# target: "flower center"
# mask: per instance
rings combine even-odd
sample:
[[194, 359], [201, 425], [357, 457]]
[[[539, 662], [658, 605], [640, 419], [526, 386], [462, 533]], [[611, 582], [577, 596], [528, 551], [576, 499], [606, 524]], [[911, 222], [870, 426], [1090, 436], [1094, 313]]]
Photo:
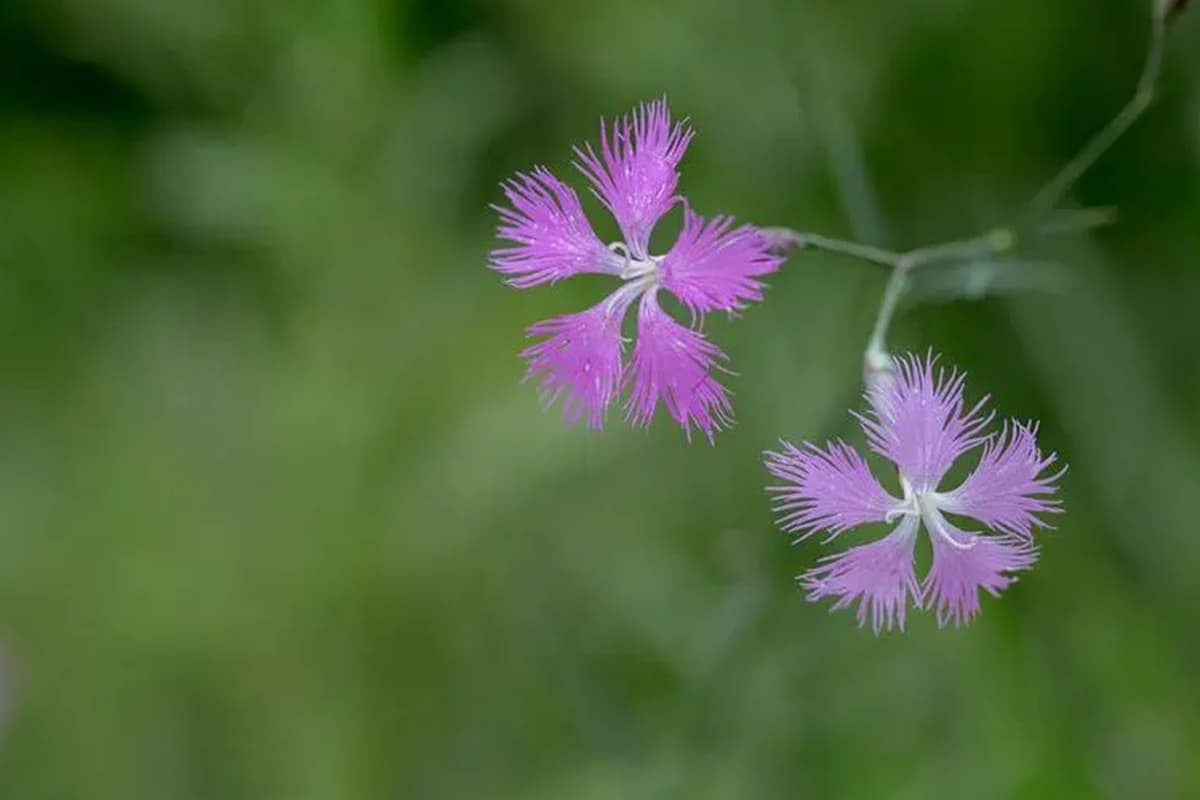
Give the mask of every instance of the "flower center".
[[627, 261], [619, 275], [623, 280], [631, 280], [658, 274], [658, 263], [652, 256], [644, 261], [633, 260]]
[[634, 258], [623, 242], [617, 242], [609, 245], [611, 251], [622, 257], [623, 264], [618, 274], [623, 280], [630, 281], [642, 279], [651, 276], [657, 277], [662, 257], [648, 256], [644, 259]]
[[916, 494], [916, 504], [920, 510], [921, 517], [931, 536], [936, 534], [956, 549], [965, 550], [973, 548], [975, 544], [975, 536], [965, 543], [953, 537], [941, 512], [942, 498], [938, 493], [933, 491], [924, 491]]
[[885, 521], [889, 523], [902, 516], [915, 516], [921, 519], [930, 536], [938, 535], [953, 547], [962, 550], [972, 549], [975, 543], [973, 536], [969, 542], [963, 542], [955, 538], [948, 529], [946, 521], [942, 514], [944, 497], [936, 491], [928, 490], [914, 491], [910, 483], [901, 476], [901, 482], [905, 498], [886, 513]]

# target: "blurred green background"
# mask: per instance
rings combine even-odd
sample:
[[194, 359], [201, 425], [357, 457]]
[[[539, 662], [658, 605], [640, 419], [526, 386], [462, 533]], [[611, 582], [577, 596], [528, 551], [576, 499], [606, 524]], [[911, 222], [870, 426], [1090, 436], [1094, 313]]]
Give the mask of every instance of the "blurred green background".
[[1077, 204], [1120, 203], [1121, 224], [1032, 255], [1073, 266], [1062, 290], [918, 307], [901, 316], [894, 346], [942, 351], [1003, 414], [1042, 419], [1042, 444], [1070, 461], [1063, 516], [1037, 567], [963, 631], [916, 616], [907, 633], [879, 636], [804, 600], [791, 580], [822, 553], [816, 542], [795, 548], [773, 527], [759, 454], [779, 437], [862, 440], [846, 410], [857, 404], [860, 356], [885, 278], [874, 267], [803, 253], [774, 278], [766, 301], [734, 324], [713, 316], [707, 330], [731, 356], [738, 425], [711, 446], [687, 443], [669, 420], [632, 432], [617, 417], [602, 436], [566, 428], [519, 380], [523, 325], [594, 303], [607, 288], [597, 278], [515, 293], [486, 268], [500, 180], [539, 161], [568, 175], [569, 146], [595, 134], [597, 120], [664, 93], [697, 130], [681, 185], [698, 210], [904, 247], [966, 235], [1007, 218], [1129, 96], [1144, 52], [1150, 0], [924, 0], [888, 4], [872, 0], [424, 0], [5, 0], [0, 7], [0, 627], [11, 711], [0, 742], [0, 797], [9, 798], [941, 798], [1200, 798], [1200, 530], [1200, 369], [1200, 13], [1181, 20], [1155, 110], [1077, 189]]

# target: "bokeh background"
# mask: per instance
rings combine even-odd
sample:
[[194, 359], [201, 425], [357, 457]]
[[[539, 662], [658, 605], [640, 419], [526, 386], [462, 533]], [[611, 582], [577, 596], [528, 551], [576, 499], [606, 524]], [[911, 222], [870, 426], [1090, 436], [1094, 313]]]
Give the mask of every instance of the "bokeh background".
[[592, 304], [606, 289], [598, 278], [516, 293], [485, 268], [501, 179], [538, 161], [569, 174], [569, 146], [595, 134], [597, 120], [664, 93], [698, 130], [681, 184], [698, 210], [905, 247], [962, 236], [1004, 220], [1129, 96], [1144, 53], [1150, 1], [590, 0], [5, 0], [0, 7], [0, 667], [3, 674], [0, 793], [3, 798], [866, 798], [1200, 797], [1200, 529], [1200, 332], [1200, 13], [1180, 21], [1154, 111], [1076, 189], [1078, 205], [1120, 204], [1120, 224], [1025, 255], [1048, 270], [1018, 268], [1038, 290], [908, 308], [893, 333], [897, 348], [935, 348], [969, 372], [971, 393], [992, 392], [999, 413], [1041, 419], [1043, 443], [1070, 462], [1059, 529], [1044, 537], [1041, 563], [966, 630], [939, 630], [928, 616], [881, 637], [802, 599], [792, 580], [823, 552], [816, 543], [795, 547], [773, 527], [759, 454], [779, 437], [862, 440], [846, 411], [858, 403], [860, 355], [884, 282], [877, 268], [815, 254], [795, 256], [773, 280], [767, 301], [734, 323], [713, 316], [707, 330], [733, 358], [738, 425], [708, 447], [660, 418], [650, 431], [569, 429], [520, 382], [523, 325]]

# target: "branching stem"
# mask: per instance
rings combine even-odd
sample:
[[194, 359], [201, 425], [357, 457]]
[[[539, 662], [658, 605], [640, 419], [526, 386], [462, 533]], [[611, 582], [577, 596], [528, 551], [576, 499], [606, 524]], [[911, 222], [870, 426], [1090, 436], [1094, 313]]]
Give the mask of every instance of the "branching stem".
[[1146, 59], [1134, 94], [1125, 106], [1041, 189], [1030, 203], [1028, 218], [1035, 225], [1055, 208], [1069, 190], [1144, 114], [1153, 102], [1162, 70], [1163, 55], [1167, 34], [1167, 25], [1157, 17], [1153, 22]]
[[1164, 50], [1169, 24], [1161, 15], [1155, 15], [1145, 62], [1134, 93], [1128, 103], [1071, 159], [1034, 196], [1023, 219], [1012, 225], [997, 228], [970, 238], [927, 246], [907, 251], [895, 251], [807, 232], [800, 232], [784, 228], [765, 228], [761, 231], [779, 249], [809, 249], [842, 255], [881, 266], [889, 270], [889, 277], [864, 355], [864, 368], [868, 375], [890, 368], [891, 360], [886, 345], [888, 333], [898, 307], [910, 286], [912, 271], [933, 264], [958, 263], [990, 259], [1016, 248], [1021, 243], [1049, 235], [1086, 230], [1109, 224], [1115, 219], [1115, 210], [1110, 208], [1056, 210], [1058, 205], [1076, 183], [1145, 113], [1153, 101], [1161, 76]]

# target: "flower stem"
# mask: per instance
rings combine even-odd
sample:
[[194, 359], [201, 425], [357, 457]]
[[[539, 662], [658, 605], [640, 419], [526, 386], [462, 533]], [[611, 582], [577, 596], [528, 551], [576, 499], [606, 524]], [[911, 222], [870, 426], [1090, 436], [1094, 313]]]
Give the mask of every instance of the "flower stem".
[[781, 250], [793, 247], [803, 251], [809, 249], [844, 255], [871, 263], [894, 269], [904, 254], [877, 247], [843, 240], [808, 232], [803, 233], [780, 227], [758, 229], [776, 247]]
[[888, 333], [896, 312], [911, 284], [910, 275], [916, 269], [930, 265], [990, 259], [1015, 248], [1019, 243], [1049, 235], [1087, 230], [1109, 224], [1115, 219], [1115, 210], [1108, 208], [1055, 210], [1063, 198], [1078, 181], [1145, 113], [1153, 101], [1161, 76], [1165, 43], [1170, 25], [1160, 13], [1154, 17], [1146, 59], [1133, 96], [1119, 112], [1098, 132], [1034, 196], [1022, 220], [966, 239], [930, 245], [906, 251], [896, 251], [782, 227], [759, 229], [775, 248], [783, 250], [793, 247], [834, 253], [882, 266], [889, 270], [889, 277], [864, 356], [864, 367], [868, 376], [890, 368], [891, 360], [886, 344]]
[[885, 371], [890, 367], [890, 357], [886, 349], [886, 336], [900, 299], [908, 288], [908, 277], [910, 269], [897, 267], [890, 274], [872, 332], [864, 354], [864, 369], [867, 375]]
[[1163, 56], [1168, 27], [1164, 20], [1156, 15], [1153, 21], [1147, 56], [1134, 95], [1115, 117], [1102, 129], [1039, 191], [1030, 204], [1028, 219], [1034, 222], [1040, 221], [1058, 204], [1066, 193], [1145, 113], [1153, 101], [1162, 70]]

